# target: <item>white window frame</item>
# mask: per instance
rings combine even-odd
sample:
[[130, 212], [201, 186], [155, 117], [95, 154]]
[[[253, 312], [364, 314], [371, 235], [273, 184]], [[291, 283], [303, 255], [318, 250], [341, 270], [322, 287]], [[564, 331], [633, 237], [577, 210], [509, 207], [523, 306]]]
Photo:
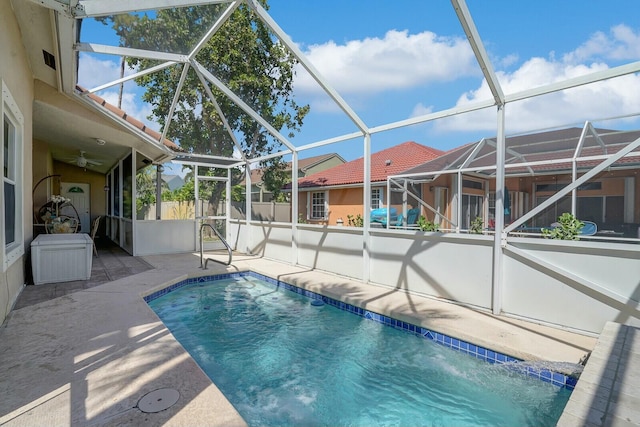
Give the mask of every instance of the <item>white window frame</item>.
[[[328, 191], [311, 191], [307, 193], [307, 219], [312, 220], [326, 220], [328, 217]], [[324, 210], [322, 217], [314, 216], [314, 209], [313, 211], [314, 203], [314, 194], [323, 194], [324, 202], [323, 210]]]
[[[372, 187], [371, 190], [371, 210], [385, 207], [384, 202], [384, 197], [383, 199], [384, 192], [384, 188], [382, 187]], [[378, 201], [377, 206], [374, 202], [374, 200]]]
[[[23, 206], [23, 171], [24, 131], [24, 118], [18, 106], [4, 81], [2, 81], [2, 102], [0, 106], [0, 116], [2, 123], [2, 131], [0, 135], [0, 159], [2, 183], [0, 187], [0, 203], [3, 207], [0, 211], [0, 230], [2, 230], [2, 246], [1, 257], [3, 272], [6, 272], [9, 267], [24, 255]], [[13, 215], [14, 219], [14, 242], [6, 242], [5, 224], [9, 221], [5, 214], [5, 188], [6, 184], [14, 186], [15, 202]], [[11, 125], [8, 133], [9, 141], [5, 141], [5, 120]], [[5, 174], [4, 167], [6, 161], [9, 173]], [[5, 155], [5, 144], [9, 146]]]

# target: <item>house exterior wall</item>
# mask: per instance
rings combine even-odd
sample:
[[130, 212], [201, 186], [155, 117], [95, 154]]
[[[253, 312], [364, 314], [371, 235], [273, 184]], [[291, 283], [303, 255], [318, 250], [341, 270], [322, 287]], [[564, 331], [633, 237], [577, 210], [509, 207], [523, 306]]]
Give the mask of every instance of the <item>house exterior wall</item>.
[[337, 189], [329, 191], [329, 197], [328, 201], [329, 211], [329, 218], [328, 225], [337, 225], [337, 221], [340, 217], [343, 221], [344, 225], [348, 225], [348, 214], [355, 218], [358, 215], [363, 215], [363, 191], [361, 187], [359, 188], [353, 188]]
[[320, 172], [339, 165], [343, 164], [344, 162], [342, 159], [336, 156], [333, 156], [320, 162], [306, 169], [303, 173], [299, 173], [299, 177], [311, 175], [315, 173]]
[[23, 156], [22, 179], [22, 207], [23, 243], [25, 247], [25, 254], [10, 265], [5, 272], [0, 270], [0, 324], [4, 321], [26, 281], [25, 267], [27, 254], [32, 237], [32, 199], [31, 195], [32, 181], [31, 171], [32, 157], [32, 127], [34, 88], [31, 70], [25, 53], [20, 35], [20, 31], [9, 0], [0, 0], [0, 58], [0, 79], [6, 85], [23, 117], [24, 123], [22, 145]]
[[[330, 189], [323, 190], [321, 189], [316, 189], [308, 191], [303, 191], [299, 193], [299, 216], [311, 224], [334, 225], [341, 225], [339, 220], [342, 220], [343, 225], [348, 225], [348, 216], [350, 215], [355, 218], [359, 215], [364, 216], [364, 207], [363, 190], [362, 186], [348, 188]], [[327, 192], [328, 198], [328, 218], [324, 220], [312, 219], [308, 213], [309, 208], [308, 198], [308, 194], [323, 191]], [[378, 188], [382, 191], [383, 201], [383, 206], [388, 207], [387, 194], [387, 186], [374, 185], [373, 188]], [[403, 206], [400, 204], [392, 204], [399, 214], [402, 212]], [[409, 208], [414, 207], [410, 204]]]

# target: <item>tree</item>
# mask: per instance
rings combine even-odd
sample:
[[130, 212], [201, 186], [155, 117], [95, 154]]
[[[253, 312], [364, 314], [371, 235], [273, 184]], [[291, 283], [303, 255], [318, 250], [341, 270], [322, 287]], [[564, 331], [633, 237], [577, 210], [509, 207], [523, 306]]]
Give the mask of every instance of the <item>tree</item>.
[[285, 185], [291, 181], [291, 176], [290, 172], [286, 170], [287, 164], [280, 160], [268, 165], [266, 165], [262, 171], [262, 182], [265, 190], [272, 193], [274, 202], [284, 202], [286, 199], [285, 194], [281, 191]]
[[[309, 105], [299, 106], [293, 98], [293, 82], [297, 61], [251, 10], [246, 4], [242, 4], [194, 58], [220, 80], [279, 132], [290, 138], [299, 131], [309, 110]], [[194, 35], [200, 35], [215, 22], [226, 5], [207, 5], [156, 11], [154, 15], [136, 14], [101, 18], [102, 23], [113, 27], [119, 37], [121, 46], [186, 54], [195, 44]], [[234, 152], [234, 145], [195, 71], [190, 69], [181, 92], [179, 102], [167, 132], [167, 137], [189, 152], [203, 154], [231, 157]], [[214, 86], [209, 85], [244, 153], [249, 158], [274, 152], [280, 148], [280, 143], [236, 104]], [[148, 118], [164, 125], [182, 70], [181, 66], [173, 66], [135, 79], [137, 83], [145, 88], [143, 99], [153, 105], [152, 114]], [[127, 58], [128, 65], [145, 70], [158, 62], [137, 58]], [[210, 200], [215, 207], [224, 190], [224, 185], [216, 185]], [[237, 170], [232, 174], [232, 186], [242, 180], [244, 172]], [[276, 159], [263, 166], [278, 168]], [[226, 176], [226, 170], [218, 170], [215, 175]], [[268, 8], [265, 0], [259, 0], [263, 7]]]

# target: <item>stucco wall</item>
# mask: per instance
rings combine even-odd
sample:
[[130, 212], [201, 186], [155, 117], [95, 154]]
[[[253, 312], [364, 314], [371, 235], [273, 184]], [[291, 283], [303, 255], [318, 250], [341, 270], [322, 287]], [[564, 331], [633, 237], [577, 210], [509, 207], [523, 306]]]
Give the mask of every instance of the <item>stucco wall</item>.
[[[22, 202], [23, 224], [23, 234], [26, 253], [32, 238], [31, 220], [32, 204], [31, 190], [32, 186], [31, 168], [32, 160], [32, 102], [34, 98], [34, 88], [32, 74], [23, 47], [18, 26], [9, 0], [0, 0], [0, 59], [0, 79], [7, 87], [15, 101], [24, 119], [23, 138], [23, 159], [22, 178], [23, 197]], [[5, 271], [0, 273], [0, 324], [4, 321], [11, 308], [25, 283], [25, 277], [26, 255], [17, 260]]]

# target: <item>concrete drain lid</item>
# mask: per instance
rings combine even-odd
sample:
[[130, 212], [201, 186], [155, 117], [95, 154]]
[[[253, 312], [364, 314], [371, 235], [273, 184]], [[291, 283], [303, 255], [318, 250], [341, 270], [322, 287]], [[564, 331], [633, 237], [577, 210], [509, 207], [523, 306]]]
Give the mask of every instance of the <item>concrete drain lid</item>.
[[164, 388], [152, 391], [143, 396], [138, 402], [138, 407], [142, 412], [149, 413], [156, 413], [167, 409], [175, 404], [178, 400], [180, 395], [177, 390], [170, 388]]

